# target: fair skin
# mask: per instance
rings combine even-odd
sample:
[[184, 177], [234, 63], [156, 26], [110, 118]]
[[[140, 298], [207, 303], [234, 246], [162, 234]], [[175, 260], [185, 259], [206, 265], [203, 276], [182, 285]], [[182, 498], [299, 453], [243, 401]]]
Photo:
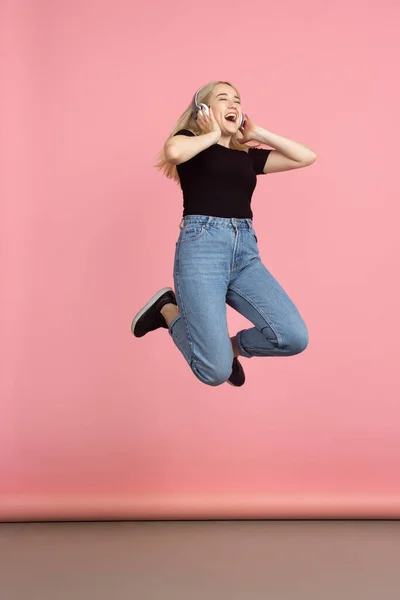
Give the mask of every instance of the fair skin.
[[[211, 111], [208, 116], [203, 109], [198, 115], [197, 122], [202, 134], [192, 137], [180, 135], [168, 139], [164, 147], [165, 158], [176, 165], [186, 162], [201, 152], [215, 144], [229, 148], [232, 137], [239, 131], [239, 122], [242, 111], [240, 99], [235, 89], [225, 84], [217, 84], [207, 101]], [[243, 144], [255, 141], [269, 146], [273, 148], [264, 167], [264, 173], [271, 173], [282, 172], [306, 167], [314, 163], [316, 159], [316, 154], [304, 145], [300, 143], [271, 132], [255, 124], [247, 114], [244, 128], [240, 129], [241, 137], [239, 141]], [[164, 306], [161, 312], [168, 325], [180, 314], [176, 305], [169, 304]], [[239, 356], [239, 351], [236, 344], [236, 337], [231, 337], [232, 345], [235, 358]]]
[[[229, 148], [231, 139], [239, 130], [239, 117], [242, 113], [240, 101], [235, 90], [226, 84], [219, 84], [214, 89], [208, 101], [210, 112], [209, 116], [203, 111], [198, 114], [197, 121], [202, 134], [194, 137], [176, 136], [168, 139], [165, 145], [164, 150], [167, 160], [177, 165], [187, 161], [214, 144], [218, 144]], [[316, 154], [304, 145], [300, 143], [271, 132], [255, 124], [247, 114], [245, 128], [240, 130], [241, 136], [240, 141], [244, 144], [254, 141], [273, 147], [264, 169], [264, 173], [282, 172], [305, 167], [314, 163], [316, 159]], [[236, 113], [236, 121], [230, 122], [225, 118], [231, 113]]]

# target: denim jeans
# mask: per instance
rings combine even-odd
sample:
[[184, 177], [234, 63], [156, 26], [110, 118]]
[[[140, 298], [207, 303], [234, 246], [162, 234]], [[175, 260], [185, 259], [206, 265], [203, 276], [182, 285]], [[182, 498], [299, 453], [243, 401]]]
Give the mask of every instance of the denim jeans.
[[302, 352], [308, 344], [308, 331], [296, 307], [281, 286], [261, 262], [256, 236], [251, 219], [234, 219], [200, 216], [187, 216], [182, 220], [180, 234], [176, 246], [174, 269], [175, 293], [180, 314], [170, 325], [169, 330], [174, 342], [185, 358], [195, 375], [201, 382], [213, 386], [221, 385], [231, 376], [233, 352], [227, 325], [227, 304], [246, 317], [254, 326], [239, 332], [236, 338], [241, 357], [291, 356]]

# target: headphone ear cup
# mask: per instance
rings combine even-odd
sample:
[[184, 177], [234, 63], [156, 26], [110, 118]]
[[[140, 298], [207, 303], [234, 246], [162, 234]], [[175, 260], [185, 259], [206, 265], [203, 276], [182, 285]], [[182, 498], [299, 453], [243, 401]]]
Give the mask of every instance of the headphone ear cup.
[[197, 120], [197, 114], [203, 109], [206, 115], [209, 116], [210, 113], [209, 108], [208, 106], [202, 103], [196, 105], [196, 111], [195, 109], [194, 119]]
[[239, 129], [243, 128], [244, 127], [246, 123], [246, 119], [243, 113], [241, 115]]

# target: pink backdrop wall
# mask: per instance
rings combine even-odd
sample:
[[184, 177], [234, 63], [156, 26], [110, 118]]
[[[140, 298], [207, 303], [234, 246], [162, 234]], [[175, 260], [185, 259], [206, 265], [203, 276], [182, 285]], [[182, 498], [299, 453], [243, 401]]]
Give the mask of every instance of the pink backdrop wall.
[[[152, 517], [400, 516], [400, 410], [399, 347], [400, 332], [398, 143], [400, 94], [398, 79], [400, 6], [393, 1], [283, 2], [222, 3], [144, 2], [135, 10], [133, 1], [10, 1], [1, 3], [1, 334], [0, 519]], [[310, 329], [310, 347], [298, 358], [244, 360], [248, 383], [242, 388], [204, 386], [196, 380], [164, 330], [138, 341], [130, 333], [131, 316], [157, 288], [172, 284], [172, 261], [181, 213], [181, 190], [152, 169], [159, 148], [199, 85], [218, 78], [233, 80], [241, 91], [246, 111], [263, 127], [304, 142], [318, 153], [318, 162], [310, 169], [260, 178], [254, 200], [255, 222], [263, 259], [297, 304]], [[246, 322], [228, 309], [232, 334]]]

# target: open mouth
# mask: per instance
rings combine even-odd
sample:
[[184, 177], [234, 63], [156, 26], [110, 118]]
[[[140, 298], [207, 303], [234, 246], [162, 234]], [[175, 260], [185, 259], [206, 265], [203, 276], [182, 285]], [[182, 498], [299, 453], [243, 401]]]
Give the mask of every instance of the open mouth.
[[225, 117], [225, 119], [232, 123], [236, 122], [237, 118], [237, 117], [236, 113], [235, 113], [231, 112], [233, 113], [228, 113]]

